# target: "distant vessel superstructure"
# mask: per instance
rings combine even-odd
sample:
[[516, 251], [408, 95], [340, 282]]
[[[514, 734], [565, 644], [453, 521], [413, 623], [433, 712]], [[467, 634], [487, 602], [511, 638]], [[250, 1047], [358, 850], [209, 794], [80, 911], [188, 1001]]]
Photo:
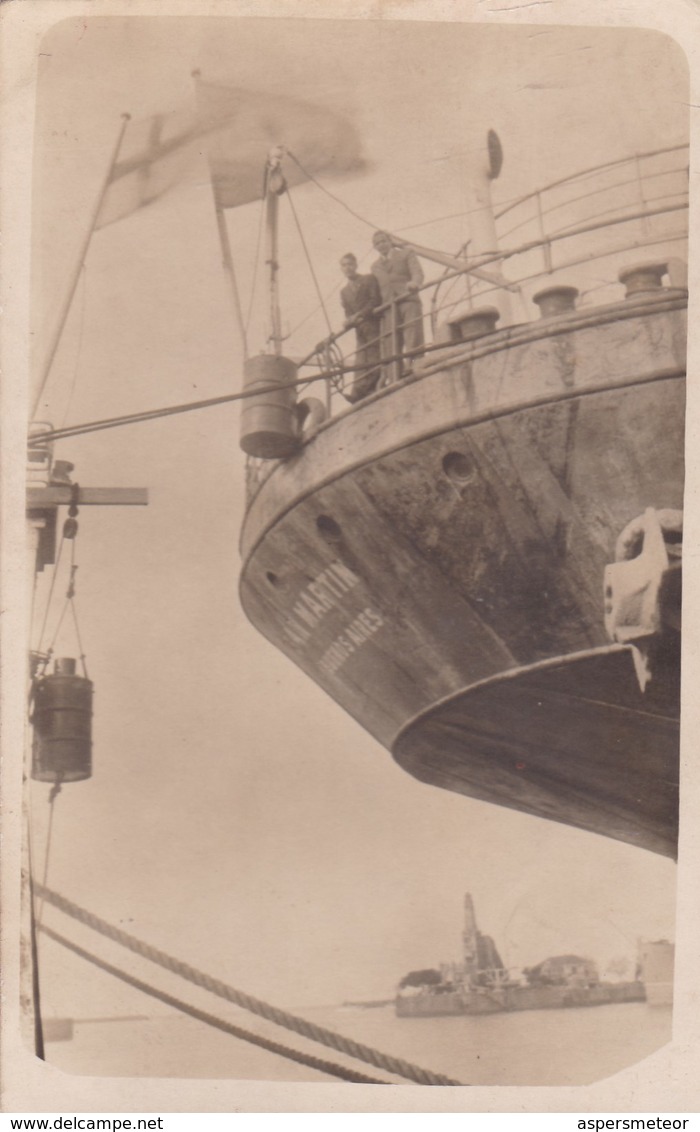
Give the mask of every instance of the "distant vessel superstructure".
[[463, 958], [460, 963], [442, 964], [439, 971], [430, 969], [411, 973], [402, 979], [395, 1000], [396, 1013], [400, 1017], [425, 1017], [449, 1015], [477, 1015], [516, 1011], [586, 1007], [645, 1001], [645, 988], [641, 981], [609, 982], [600, 980], [595, 962], [573, 954], [549, 957], [541, 963], [524, 971], [527, 981], [512, 977], [510, 972], [503, 964], [493, 940], [478, 930], [471, 896], [466, 894], [464, 906]]

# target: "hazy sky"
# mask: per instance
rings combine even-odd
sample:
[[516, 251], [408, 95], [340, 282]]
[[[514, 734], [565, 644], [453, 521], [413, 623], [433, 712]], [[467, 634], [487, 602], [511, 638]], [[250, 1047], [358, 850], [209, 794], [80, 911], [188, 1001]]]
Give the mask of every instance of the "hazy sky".
[[[472, 892], [481, 929], [493, 935], [507, 964], [527, 964], [566, 950], [606, 960], [634, 953], [637, 937], [673, 937], [675, 868], [671, 862], [622, 844], [440, 791], [412, 780], [375, 741], [247, 624], [237, 603], [238, 539], [244, 501], [237, 409], [231, 406], [58, 443], [56, 456], [74, 461], [81, 485], [149, 486], [148, 509], [82, 509], [78, 544], [78, 611], [95, 695], [94, 778], [65, 788], [57, 800], [49, 878], [51, 887], [192, 964], [274, 1002], [292, 1005], [388, 996], [405, 971], [459, 956], [462, 896]], [[506, 156], [494, 196], [501, 202], [588, 165], [687, 140], [687, 79], [682, 52], [657, 33], [471, 25], [241, 19], [75, 19], [58, 25], [41, 45], [36, 168], [37, 296], [34, 330], [41, 358], [123, 110], [140, 117], [191, 101], [193, 68], [214, 81], [320, 101], [350, 115], [364, 139], [369, 172], [329, 186], [359, 214], [394, 230], [413, 227], [417, 240], [451, 250], [468, 234], [461, 219], [426, 223], [464, 209], [464, 186], [475, 147], [488, 128], [498, 129]], [[59, 425], [235, 391], [241, 382], [241, 352], [221, 266], [205, 162], [196, 176], [155, 204], [95, 234], [39, 416]], [[43, 940], [43, 1007], [48, 1016], [148, 1012], [151, 1006]], [[366, 257], [372, 231], [308, 185], [294, 191], [297, 208], [324, 294], [339, 283], [337, 260], [347, 249]], [[283, 318], [291, 329], [317, 304], [283, 200]], [[250, 289], [259, 210], [250, 204], [229, 218], [245, 301]], [[42, 861], [49, 787], [34, 785], [35, 856]], [[318, 316], [289, 341], [289, 353], [303, 353], [325, 332]], [[90, 947], [94, 938], [47, 908], [45, 920]], [[74, 653], [68, 630], [60, 636], [57, 655]], [[262, 321], [253, 317], [252, 348], [261, 347]], [[337, 295], [329, 303], [334, 326], [341, 322]]]

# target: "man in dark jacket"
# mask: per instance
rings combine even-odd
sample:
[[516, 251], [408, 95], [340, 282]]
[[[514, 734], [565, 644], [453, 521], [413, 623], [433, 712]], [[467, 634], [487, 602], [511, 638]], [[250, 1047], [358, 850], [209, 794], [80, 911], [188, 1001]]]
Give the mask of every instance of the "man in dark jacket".
[[356, 257], [348, 252], [340, 261], [341, 268], [348, 281], [341, 291], [340, 296], [345, 316], [344, 329], [355, 327], [356, 335], [355, 373], [351, 388], [345, 395], [349, 401], [356, 402], [376, 390], [380, 375], [380, 338], [381, 316], [373, 313], [382, 301], [379, 283], [374, 275], [359, 275]]

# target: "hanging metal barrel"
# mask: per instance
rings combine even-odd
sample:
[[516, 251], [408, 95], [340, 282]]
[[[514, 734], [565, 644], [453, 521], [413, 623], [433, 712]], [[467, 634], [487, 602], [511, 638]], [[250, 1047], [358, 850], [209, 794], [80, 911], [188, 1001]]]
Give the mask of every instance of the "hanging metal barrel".
[[294, 454], [300, 446], [301, 438], [296, 402], [296, 389], [293, 384], [297, 375], [297, 367], [290, 359], [275, 355], [259, 355], [244, 361], [244, 390], [249, 396], [243, 402], [241, 421], [241, 448], [249, 455], [264, 459], [284, 459]]
[[93, 685], [89, 679], [76, 675], [76, 661], [70, 657], [56, 660], [53, 674], [39, 678], [35, 683], [34, 692], [32, 763], [32, 778], [38, 781], [68, 783], [90, 778], [92, 771], [92, 743], [91, 734]]

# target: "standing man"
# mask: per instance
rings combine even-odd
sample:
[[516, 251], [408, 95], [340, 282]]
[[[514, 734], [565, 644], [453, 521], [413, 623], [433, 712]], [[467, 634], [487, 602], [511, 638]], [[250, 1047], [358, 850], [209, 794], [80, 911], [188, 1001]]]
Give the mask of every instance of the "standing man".
[[[410, 250], [394, 246], [389, 235], [383, 231], [376, 231], [373, 237], [373, 244], [381, 256], [371, 267], [380, 285], [382, 303], [393, 303], [382, 317], [382, 355], [385, 359], [396, 353], [420, 349], [424, 343], [422, 316], [422, 306], [418, 293], [425, 277], [416, 254]], [[396, 364], [394, 371], [399, 377], [410, 374], [416, 353], [408, 358]]]
[[375, 275], [359, 275], [356, 257], [351, 252], [340, 259], [341, 268], [348, 281], [341, 291], [340, 296], [345, 316], [344, 328], [356, 327], [355, 373], [351, 388], [345, 395], [349, 401], [354, 403], [367, 396], [377, 388], [380, 375], [380, 347], [381, 315], [374, 313], [374, 309], [382, 305], [380, 286]]

